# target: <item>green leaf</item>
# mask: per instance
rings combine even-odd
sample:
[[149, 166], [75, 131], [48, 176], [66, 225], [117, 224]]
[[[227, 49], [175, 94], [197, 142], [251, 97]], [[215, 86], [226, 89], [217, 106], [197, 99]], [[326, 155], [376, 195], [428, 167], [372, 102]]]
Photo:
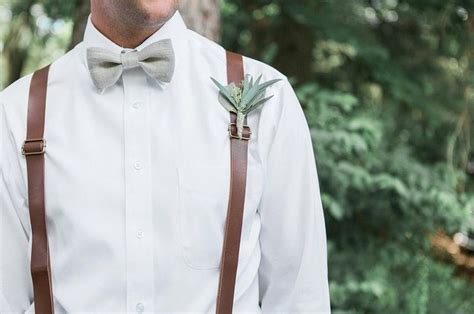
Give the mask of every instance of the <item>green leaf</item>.
[[249, 112], [254, 110], [258, 108], [258, 107], [262, 105], [269, 100], [275, 96], [273, 95], [270, 96], [265, 98], [264, 98], [258, 101], [254, 104], [251, 107], [249, 111]]
[[243, 95], [242, 102], [242, 106], [248, 111], [252, 110], [252, 108], [255, 108], [255, 103], [261, 104], [261, 100], [265, 91], [266, 88], [279, 81], [280, 81], [280, 79], [276, 79], [260, 84], [261, 79], [263, 75], [260, 75], [253, 86], [251, 86], [250, 90], [246, 93]]
[[275, 80], [271, 80], [267, 82], [263, 83], [259, 86], [259, 89], [265, 89], [270, 86], [282, 80], [280, 79], [273, 79]]
[[247, 104], [251, 99], [255, 97], [259, 91], [258, 86], [259, 83], [261, 79], [262, 75], [260, 75], [254, 85], [253, 82], [253, 78], [250, 84], [250, 87], [247, 93], [243, 95], [242, 100], [242, 104]]
[[218, 81], [211, 77], [211, 79], [214, 83], [219, 89], [220, 93], [230, 102], [235, 106], [237, 106], [237, 105], [234, 99], [228, 89], [228, 88], [219, 83]]

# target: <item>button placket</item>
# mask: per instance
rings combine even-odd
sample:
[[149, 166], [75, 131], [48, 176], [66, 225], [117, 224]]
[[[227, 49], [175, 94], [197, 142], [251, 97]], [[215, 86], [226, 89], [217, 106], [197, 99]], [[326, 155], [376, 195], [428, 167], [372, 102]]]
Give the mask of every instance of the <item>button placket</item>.
[[147, 312], [153, 312], [153, 296], [154, 284], [153, 237], [144, 235], [152, 231], [153, 214], [151, 200], [150, 172], [147, 168], [150, 163], [150, 126], [146, 102], [149, 91], [147, 87], [146, 75], [141, 68], [124, 71], [123, 76], [125, 99], [124, 115], [125, 157], [126, 226], [127, 244], [127, 306], [129, 312], [144, 312], [146, 303]]

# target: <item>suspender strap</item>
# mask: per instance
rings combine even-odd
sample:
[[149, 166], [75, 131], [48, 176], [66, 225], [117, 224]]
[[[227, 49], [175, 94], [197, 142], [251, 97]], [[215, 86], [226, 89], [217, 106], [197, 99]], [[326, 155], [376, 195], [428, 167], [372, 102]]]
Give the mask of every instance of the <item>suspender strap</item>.
[[28, 181], [28, 199], [32, 236], [31, 269], [34, 291], [35, 313], [42, 314], [54, 314], [54, 309], [49, 252], [46, 224], [46, 219], [44, 193], [44, 156], [46, 145], [44, 138], [45, 111], [49, 66], [48, 66], [34, 73], [31, 83], [29, 96], [27, 124], [27, 138], [23, 144], [22, 151], [26, 158]]
[[[230, 191], [227, 216], [226, 220], [221, 262], [219, 287], [217, 299], [216, 314], [232, 314], [234, 294], [239, 255], [246, 188], [248, 148], [248, 140], [250, 136], [250, 130], [247, 126], [244, 130], [244, 139], [239, 139], [235, 134], [236, 114], [231, 112], [229, 129], [230, 137], [231, 173], [230, 178]], [[243, 61], [242, 56], [231, 52], [227, 52], [227, 69], [228, 83], [240, 84], [244, 77]]]
[[[46, 223], [46, 218], [44, 194], [44, 156], [46, 145], [44, 138], [45, 111], [49, 66], [34, 73], [31, 83], [28, 108], [27, 131], [27, 138], [23, 144], [22, 151], [26, 158], [28, 178], [28, 197], [32, 236], [31, 270], [33, 281], [35, 308], [35, 312], [39, 314], [54, 314], [54, 308], [49, 251]], [[235, 134], [235, 125], [237, 118], [236, 113], [230, 113], [230, 122], [229, 129], [230, 137], [231, 175], [229, 201], [225, 229], [220, 272], [220, 276], [216, 310], [217, 314], [232, 314], [236, 278], [239, 255], [246, 186], [248, 150], [248, 140], [250, 136], [250, 130], [248, 126], [244, 129], [244, 135], [241, 140]], [[244, 72], [242, 56], [227, 51], [227, 68], [228, 82], [239, 84], [243, 80]]]

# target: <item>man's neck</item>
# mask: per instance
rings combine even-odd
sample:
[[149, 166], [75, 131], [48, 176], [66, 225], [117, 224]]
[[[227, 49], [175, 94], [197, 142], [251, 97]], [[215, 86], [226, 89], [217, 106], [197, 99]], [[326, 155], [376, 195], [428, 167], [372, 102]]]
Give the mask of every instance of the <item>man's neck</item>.
[[93, 24], [103, 35], [116, 44], [124, 48], [129, 48], [133, 49], [137, 47], [158, 30], [161, 27], [144, 27], [128, 26], [123, 23], [113, 23], [112, 21], [108, 21], [98, 16], [92, 12], [91, 19]]

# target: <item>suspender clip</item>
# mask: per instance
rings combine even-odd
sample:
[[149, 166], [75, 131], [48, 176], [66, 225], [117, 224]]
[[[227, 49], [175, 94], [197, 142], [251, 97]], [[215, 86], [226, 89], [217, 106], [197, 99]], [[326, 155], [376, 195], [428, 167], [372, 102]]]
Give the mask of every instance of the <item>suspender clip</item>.
[[238, 134], [237, 133], [237, 128], [236, 123], [230, 123], [228, 128], [229, 134], [231, 138], [246, 140], [246, 141], [250, 140], [250, 137], [252, 133], [250, 127], [251, 126], [245, 125], [243, 127], [243, 131], [242, 138], [239, 138]]
[[46, 145], [46, 141], [43, 139], [28, 139], [26, 140], [25, 140], [22, 146], [22, 153], [24, 156], [35, 155], [42, 155], [45, 153]]

